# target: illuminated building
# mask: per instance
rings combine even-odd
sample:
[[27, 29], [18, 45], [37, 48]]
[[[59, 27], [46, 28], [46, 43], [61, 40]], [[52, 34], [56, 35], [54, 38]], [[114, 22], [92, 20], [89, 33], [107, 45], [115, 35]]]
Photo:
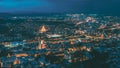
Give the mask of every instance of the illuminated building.
[[102, 39], [104, 39], [104, 35], [103, 34], [99, 37]]
[[41, 36], [41, 34], [45, 33], [47, 30], [47, 28], [43, 25], [39, 30], [40, 37], [39, 35], [38, 40], [39, 43], [36, 49], [42, 49], [46, 48], [46, 44], [45, 44], [44, 40], [41, 39], [42, 34]]
[[19, 64], [20, 64], [20, 61], [17, 57], [13, 63], [14, 65]]
[[39, 32], [42, 33], [46, 32], [47, 30], [47, 29], [44, 25], [40, 28]]
[[87, 17], [86, 20], [86, 22], [88, 22], [92, 20], [92, 18], [91, 17]]
[[16, 57], [25, 57], [29, 55], [27, 54], [23, 54], [25, 53], [21, 54], [16, 54]]
[[44, 40], [41, 40], [38, 45], [37, 49], [42, 49], [46, 48], [46, 43], [45, 45]]
[[49, 39], [50, 38], [54, 38], [61, 37], [61, 35], [55, 34], [53, 35], [47, 35]]
[[5, 47], [17, 47], [19, 45], [23, 45], [27, 43], [24, 42], [9, 42], [5, 44]]
[[102, 24], [99, 28], [99, 29], [103, 29], [107, 26]]

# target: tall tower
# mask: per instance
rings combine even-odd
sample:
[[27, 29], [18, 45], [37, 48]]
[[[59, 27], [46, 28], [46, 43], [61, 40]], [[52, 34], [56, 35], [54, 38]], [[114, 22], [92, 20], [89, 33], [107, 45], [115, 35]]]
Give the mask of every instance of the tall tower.
[[46, 32], [47, 30], [47, 29], [44, 25], [40, 27], [42, 28], [39, 29], [39, 34], [38, 41], [39, 43], [36, 49], [42, 49], [46, 48], [46, 46], [45, 42], [42, 38], [42, 34]]
[[46, 48], [46, 44], [45, 44], [44, 40], [41, 40], [38, 45], [37, 49], [42, 49]]

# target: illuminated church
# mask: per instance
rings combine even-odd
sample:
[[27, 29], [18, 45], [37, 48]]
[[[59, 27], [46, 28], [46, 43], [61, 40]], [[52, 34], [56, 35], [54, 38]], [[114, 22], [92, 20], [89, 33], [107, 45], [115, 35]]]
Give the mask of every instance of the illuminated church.
[[[39, 44], [38, 45], [36, 49], [45, 49], [46, 47], [45, 41], [41, 39], [41, 35], [38, 39]], [[41, 33], [41, 34], [46, 32], [47, 30], [47, 29], [44, 25], [39, 29], [39, 33]]]
[[17, 57], [13, 63], [14, 65], [19, 64], [20, 64], [20, 61]]

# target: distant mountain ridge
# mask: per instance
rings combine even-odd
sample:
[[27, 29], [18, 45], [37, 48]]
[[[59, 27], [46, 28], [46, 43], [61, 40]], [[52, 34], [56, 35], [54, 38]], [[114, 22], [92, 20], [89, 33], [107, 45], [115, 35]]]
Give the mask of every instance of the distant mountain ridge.
[[0, 13], [0, 16], [4, 16], [2, 17], [6, 16], [4, 17], [9, 16], [47, 16], [56, 15], [67, 14], [65, 13]]
[[[3, 17], [6, 16], [4, 17], [9, 16], [48, 16], [55, 15], [68, 14], [81, 14], [79, 13], [33, 13], [35, 12], [31, 13], [6, 13], [2, 12], [4, 13], [0, 12], [0, 17], [3, 16]], [[115, 14], [111, 14], [107, 13], [109, 14], [105, 13], [104, 14], [102, 13], [84, 13], [87, 14], [94, 14], [105, 15], [116, 16], [120, 16], [120, 14], [116, 14], [115, 12]]]

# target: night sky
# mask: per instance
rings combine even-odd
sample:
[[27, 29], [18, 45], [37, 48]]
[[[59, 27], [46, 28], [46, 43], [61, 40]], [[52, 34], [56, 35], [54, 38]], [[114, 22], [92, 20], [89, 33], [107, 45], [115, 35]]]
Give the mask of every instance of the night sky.
[[83, 12], [88, 13], [107, 13], [116, 14], [120, 14], [120, 0], [0, 0], [0, 12], [15, 13], [44, 13], [42, 12], [47, 13], [80, 13], [82, 12], [85, 13]]

